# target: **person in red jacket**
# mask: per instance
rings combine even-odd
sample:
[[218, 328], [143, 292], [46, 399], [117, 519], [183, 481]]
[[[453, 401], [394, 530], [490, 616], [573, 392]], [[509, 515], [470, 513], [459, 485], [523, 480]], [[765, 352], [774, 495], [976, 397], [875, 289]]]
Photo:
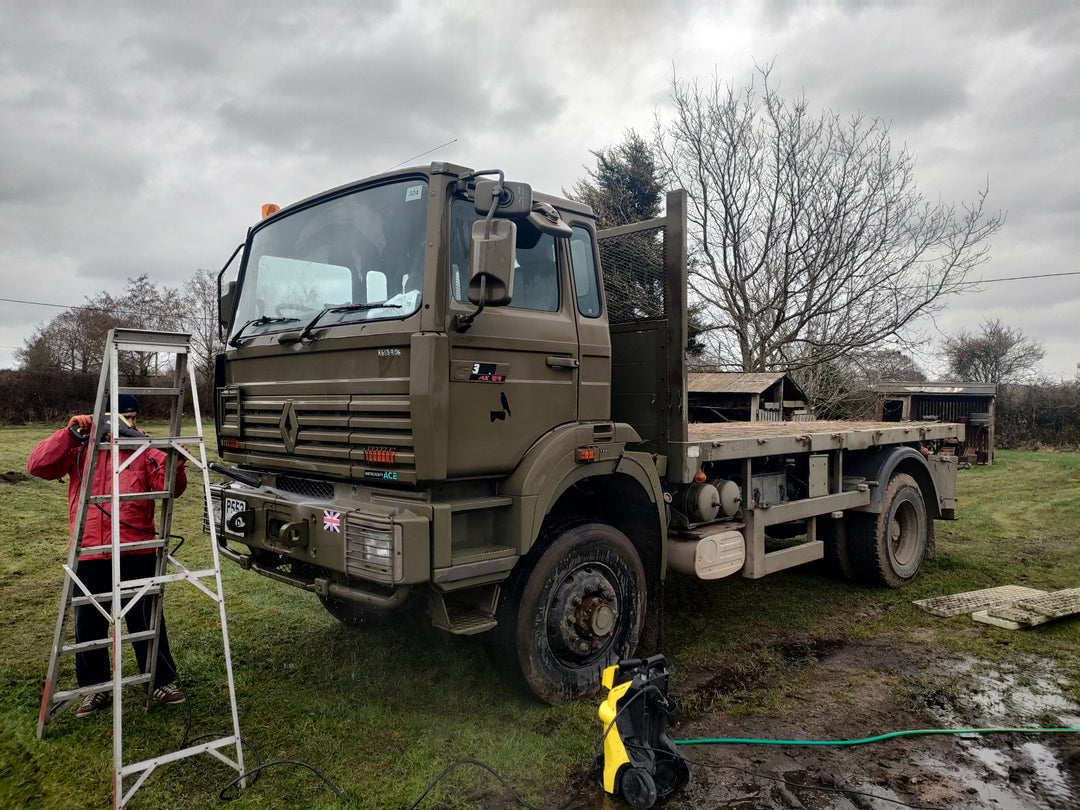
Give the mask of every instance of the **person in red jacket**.
[[[68, 477], [69, 520], [74, 527], [82, 485], [89, 466], [88, 441], [93, 427], [91, 415], [77, 415], [70, 418], [68, 425], [37, 445], [28, 457], [27, 468], [32, 475], [53, 481]], [[76, 563], [76, 574], [92, 595], [112, 591], [112, 564], [111, 560], [112, 524], [109, 504], [89, 504], [82, 541], [84, 551], [103, 546], [102, 553], [84, 556]], [[150, 447], [120, 472], [121, 493], [161, 491], [165, 488], [165, 453]], [[120, 543], [129, 543], [156, 539], [154, 500], [133, 500], [120, 503]], [[162, 615], [157, 655], [156, 682], [152, 694], [155, 699], [169, 704], [184, 702], [185, 694], [175, 681], [177, 676]], [[79, 687], [111, 686], [109, 650], [103, 648], [76, 653], [76, 674]], [[76, 643], [107, 638], [110, 624], [92, 604], [75, 606], [75, 631]], [[121, 580], [149, 578], [156, 574], [156, 552], [150, 548], [121, 553]], [[112, 494], [111, 450], [100, 449], [91, 490], [92, 495]], [[125, 617], [129, 634], [150, 629], [152, 600], [144, 596]], [[75, 714], [82, 718], [110, 703], [108, 690], [87, 694]], [[139, 406], [136, 397], [126, 394], [118, 396], [118, 409], [127, 425], [134, 429]], [[140, 671], [146, 673], [148, 641], [134, 641], [133, 645]], [[187, 483], [182, 455], [177, 466], [174, 495], [182, 495]], [[121, 450], [121, 460], [129, 458], [134, 451]]]

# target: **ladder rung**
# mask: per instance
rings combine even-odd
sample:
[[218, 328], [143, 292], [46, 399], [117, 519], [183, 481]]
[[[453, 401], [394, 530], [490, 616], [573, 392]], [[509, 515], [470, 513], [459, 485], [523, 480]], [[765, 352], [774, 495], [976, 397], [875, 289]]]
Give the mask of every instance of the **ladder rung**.
[[[198, 441], [198, 436], [192, 436], [188, 437], [182, 436], [158, 436], [145, 438], [135, 437], [121, 437], [116, 439], [115, 443], [122, 448], [147, 446], [155, 448], [170, 448], [174, 442], [187, 443], [194, 443]], [[108, 441], [102, 444], [107, 445]]]
[[[59, 652], [63, 655], [67, 655], [99, 649], [110, 648], [113, 643], [111, 636], [103, 639], [99, 639], [62, 646]], [[144, 641], [152, 639], [157, 635], [157, 631], [142, 631], [135, 633], [121, 633], [121, 643]]]
[[[72, 597], [71, 602], [72, 606], [79, 606], [90, 604], [92, 599], [102, 605], [111, 604], [112, 598], [112, 591], [96, 594], [89, 596], [78, 596]], [[128, 599], [138, 591], [140, 587], [124, 587], [122, 582], [121, 593], [121, 599]], [[144, 595], [156, 595], [162, 591], [159, 586], [153, 586], [146, 591]]]
[[[172, 498], [172, 494], [167, 491], [156, 491], [152, 492], [131, 493], [120, 494], [118, 500], [122, 502], [141, 500], [162, 500]], [[88, 499], [90, 503], [111, 503], [113, 495], [101, 495], [99, 496], [92, 496]]]
[[[69, 690], [58, 690], [53, 692], [51, 703], [58, 703], [96, 693], [113, 690], [113, 681], [109, 680], [101, 683]], [[150, 682], [150, 673], [139, 673], [141, 674], [124, 677], [121, 682], [121, 687]]]
[[[168, 542], [164, 539], [158, 538], [152, 540], [128, 542], [121, 543], [121, 549], [122, 553], [132, 552], [142, 549], [154, 549], [165, 547]], [[86, 546], [81, 548], [79, 556], [79, 560], [111, 554], [112, 546], [110, 544], [99, 546]]]
[[121, 768], [120, 773], [121, 777], [125, 778], [153, 768], [195, 755], [212, 751], [241, 743], [243, 741], [237, 736], [232, 735], [174, 751], [152, 759], [126, 765]]
[[176, 436], [159, 436], [143, 438], [135, 437], [121, 437], [116, 440], [118, 445], [123, 446], [136, 446], [144, 444], [148, 444], [153, 447], [166, 447], [170, 446], [175, 442], [186, 444], [190, 443], [194, 444], [200, 441], [201, 437], [194, 435], [186, 436], [182, 435]]

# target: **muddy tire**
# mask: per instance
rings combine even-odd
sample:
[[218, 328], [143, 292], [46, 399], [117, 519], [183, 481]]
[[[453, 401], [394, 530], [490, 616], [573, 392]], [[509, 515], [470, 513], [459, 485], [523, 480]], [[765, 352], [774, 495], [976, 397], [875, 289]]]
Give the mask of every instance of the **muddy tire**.
[[824, 546], [824, 555], [823, 562], [825, 570], [830, 576], [848, 581], [855, 581], [858, 577], [851, 556], [849, 534], [850, 530], [847, 517], [840, 518], [824, 517], [818, 517], [818, 535]]
[[633, 654], [643, 625], [646, 609], [646, 578], [640, 558], [628, 538], [614, 527], [578, 518], [558, 521], [545, 528], [534, 550], [521, 561], [503, 587], [496, 615], [498, 626], [488, 634], [489, 651], [498, 667], [511, 677], [520, 678], [537, 697], [553, 706], [600, 691], [602, 670]]
[[927, 552], [930, 520], [922, 493], [916, 481], [908, 474], [897, 474], [890, 480], [882, 499], [882, 510], [879, 514], [861, 513], [850, 513], [847, 518], [849, 534], [849, 549], [854, 570], [859, 579], [866, 582], [895, 588], [904, 585], [915, 577]]

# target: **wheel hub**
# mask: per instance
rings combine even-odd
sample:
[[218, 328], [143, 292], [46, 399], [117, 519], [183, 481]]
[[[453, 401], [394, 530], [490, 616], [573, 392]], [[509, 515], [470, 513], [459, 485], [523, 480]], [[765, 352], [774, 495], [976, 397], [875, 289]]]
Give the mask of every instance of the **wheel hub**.
[[571, 571], [553, 592], [549, 605], [547, 628], [552, 649], [561, 656], [580, 661], [602, 651], [611, 642], [618, 623], [619, 609], [618, 598], [609, 578], [610, 573], [592, 566]]

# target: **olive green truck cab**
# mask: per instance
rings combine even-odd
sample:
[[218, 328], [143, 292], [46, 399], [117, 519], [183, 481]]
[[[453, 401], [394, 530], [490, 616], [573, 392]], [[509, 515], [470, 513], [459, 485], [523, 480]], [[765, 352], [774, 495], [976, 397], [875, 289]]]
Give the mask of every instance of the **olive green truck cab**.
[[663, 218], [597, 233], [591, 209], [505, 180], [502, 174], [435, 162], [334, 189], [267, 215], [249, 230], [235, 279], [222, 288], [220, 316], [228, 343], [215, 368], [215, 419], [225, 482], [213, 486], [214, 532], [225, 556], [251, 571], [314, 593], [335, 617], [352, 625], [387, 619], [425, 604], [433, 624], [454, 634], [488, 633], [493, 663], [523, 679], [538, 697], [554, 703], [599, 690], [602, 669], [656, 642], [662, 580], [669, 569], [708, 580], [738, 574], [752, 578], [821, 558], [842, 574], [895, 588], [914, 577], [933, 542], [933, 520], [954, 516], [956, 461], [938, 447], [962, 437], [962, 425], [828, 422], [688, 424], [686, 382], [686, 205], [684, 192], [669, 193]]

